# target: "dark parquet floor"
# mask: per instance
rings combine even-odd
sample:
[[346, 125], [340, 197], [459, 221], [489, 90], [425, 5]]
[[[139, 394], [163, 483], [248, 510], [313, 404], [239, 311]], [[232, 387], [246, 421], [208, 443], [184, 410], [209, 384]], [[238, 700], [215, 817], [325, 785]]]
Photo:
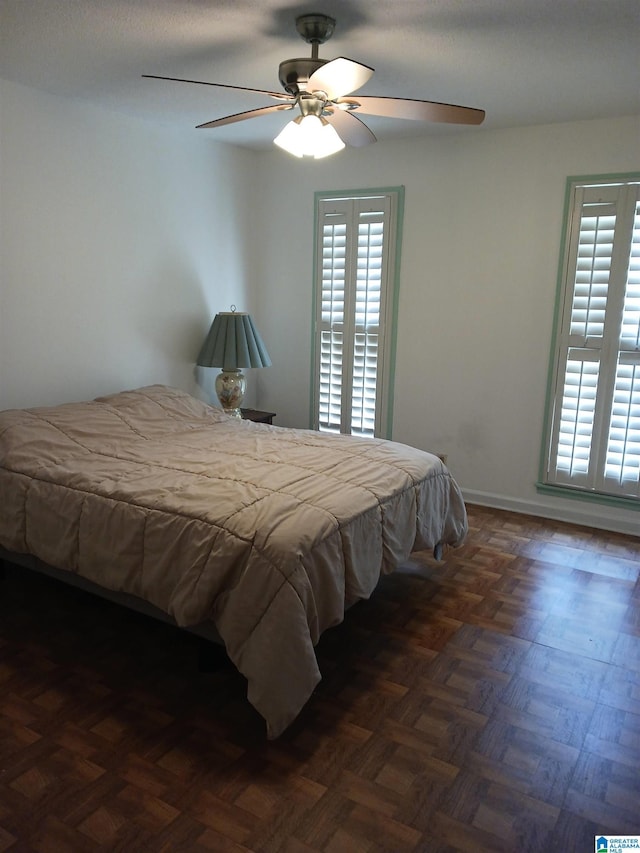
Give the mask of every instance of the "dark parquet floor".
[[196, 638], [25, 570], [9, 567], [0, 583], [0, 851], [19, 853], [207, 851], [285, 851], [289, 853], [455, 853], [593, 852], [595, 834], [640, 834], [640, 539], [471, 506], [468, 543], [437, 563], [426, 553], [416, 553], [402, 571], [383, 580], [371, 600], [354, 606], [343, 624], [325, 634], [317, 650], [324, 679], [296, 723], [276, 742], [267, 742], [261, 720], [246, 701], [244, 680], [224, 658], [213, 673], [199, 670]]

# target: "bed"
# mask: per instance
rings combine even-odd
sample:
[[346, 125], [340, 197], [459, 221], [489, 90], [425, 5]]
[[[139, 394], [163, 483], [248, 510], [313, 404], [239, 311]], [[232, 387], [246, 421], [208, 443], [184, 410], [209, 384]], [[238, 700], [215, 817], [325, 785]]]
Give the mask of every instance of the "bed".
[[154, 385], [78, 403], [0, 412], [0, 545], [6, 557], [27, 558], [70, 580], [79, 580], [127, 602], [144, 602], [183, 628], [220, 637], [231, 660], [247, 680], [247, 698], [265, 720], [268, 738], [277, 738], [299, 714], [321, 678], [314, 650], [322, 632], [342, 621], [348, 606], [371, 595], [381, 575], [395, 570], [415, 550], [461, 545], [467, 531], [467, 517], [460, 489], [439, 457], [396, 442], [334, 435], [236, 420], [179, 389]]

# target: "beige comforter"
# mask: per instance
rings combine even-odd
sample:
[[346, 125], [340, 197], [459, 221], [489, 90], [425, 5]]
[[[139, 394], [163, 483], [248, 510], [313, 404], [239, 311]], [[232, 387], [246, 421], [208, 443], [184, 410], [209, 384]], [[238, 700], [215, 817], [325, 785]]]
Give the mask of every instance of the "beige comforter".
[[233, 662], [248, 680], [248, 699], [266, 720], [269, 738], [278, 736], [295, 718], [321, 678], [313, 649], [322, 631], [342, 621], [346, 604], [371, 595], [381, 574], [394, 570], [415, 548], [432, 548], [440, 543], [459, 544], [466, 534], [466, 514], [460, 490], [438, 457], [394, 442], [329, 435], [235, 420], [177, 389], [152, 386], [83, 403], [0, 413], [0, 545], [11, 551], [31, 554], [50, 565], [76, 573], [104, 587], [139, 596], [172, 616], [181, 627], [213, 621]]

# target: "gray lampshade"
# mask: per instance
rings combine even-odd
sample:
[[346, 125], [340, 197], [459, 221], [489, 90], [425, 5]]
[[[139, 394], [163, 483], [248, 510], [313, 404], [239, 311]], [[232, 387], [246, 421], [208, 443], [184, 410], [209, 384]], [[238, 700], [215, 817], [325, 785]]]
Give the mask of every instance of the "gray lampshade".
[[229, 371], [239, 368], [258, 368], [271, 366], [272, 362], [249, 313], [231, 311], [217, 313], [197, 358], [197, 365], [207, 367], [219, 367]]

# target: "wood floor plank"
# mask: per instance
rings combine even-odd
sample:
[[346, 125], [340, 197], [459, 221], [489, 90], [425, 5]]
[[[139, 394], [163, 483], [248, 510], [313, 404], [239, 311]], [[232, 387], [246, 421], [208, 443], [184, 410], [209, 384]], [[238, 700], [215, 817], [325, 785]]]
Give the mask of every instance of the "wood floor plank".
[[277, 742], [266, 741], [263, 721], [246, 701], [246, 682], [224, 658], [211, 671], [202, 671], [200, 643], [192, 636], [13, 566], [0, 581], [0, 853], [116, 853], [201, 853], [540, 853], [591, 850], [595, 834], [640, 834], [640, 539], [471, 505], [470, 535], [462, 549], [448, 549], [439, 563], [427, 552], [415, 553], [399, 573], [383, 578], [371, 599], [350, 609], [343, 623], [323, 636], [316, 650], [323, 679], [300, 716]]

